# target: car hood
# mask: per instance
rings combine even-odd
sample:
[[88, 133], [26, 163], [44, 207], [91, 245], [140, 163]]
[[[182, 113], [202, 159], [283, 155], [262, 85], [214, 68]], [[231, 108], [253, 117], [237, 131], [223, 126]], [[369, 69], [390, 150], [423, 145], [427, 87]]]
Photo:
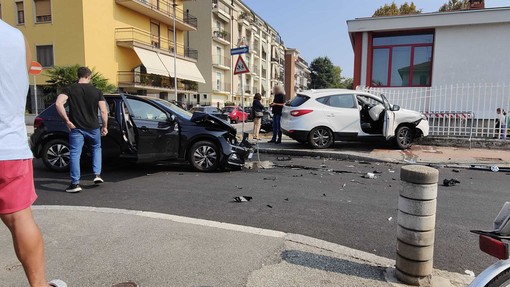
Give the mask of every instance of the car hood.
[[419, 112], [411, 110], [405, 109], [399, 109], [401, 110], [395, 112], [395, 116], [398, 122], [413, 122], [417, 120], [422, 119], [422, 114]]
[[225, 121], [214, 115], [205, 113], [203, 112], [194, 112], [190, 120], [192, 122], [198, 125], [203, 126], [213, 126], [220, 129], [224, 130], [235, 135], [236, 133], [236, 129], [231, 125]]

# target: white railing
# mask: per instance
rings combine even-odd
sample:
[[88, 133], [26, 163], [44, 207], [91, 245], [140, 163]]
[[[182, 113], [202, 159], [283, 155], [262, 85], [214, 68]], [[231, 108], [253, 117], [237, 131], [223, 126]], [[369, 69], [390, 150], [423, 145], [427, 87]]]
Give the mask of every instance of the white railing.
[[384, 94], [392, 104], [396, 104], [405, 109], [419, 111], [429, 118], [430, 130], [430, 135], [435, 136], [481, 138], [502, 138], [503, 131], [495, 126], [496, 112], [497, 107], [505, 111], [510, 111], [510, 84], [485, 84], [457, 84], [431, 87], [409, 88], [392, 88], [360, 87], [356, 89], [376, 94]]

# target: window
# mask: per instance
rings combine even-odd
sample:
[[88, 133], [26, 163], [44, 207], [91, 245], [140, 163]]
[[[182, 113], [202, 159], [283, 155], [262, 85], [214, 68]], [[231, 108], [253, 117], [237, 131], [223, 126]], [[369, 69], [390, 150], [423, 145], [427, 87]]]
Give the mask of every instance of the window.
[[223, 59], [222, 55], [223, 53], [221, 47], [216, 46], [218, 47], [216, 47], [217, 59], [217, 64], [221, 65], [223, 64], [222, 61], [222, 57]]
[[160, 46], [160, 29], [159, 24], [151, 22], [150, 28], [151, 40], [151, 45], [154, 47], [159, 48]]
[[401, 87], [426, 86], [431, 86], [432, 49], [434, 40], [434, 34], [428, 34], [393, 36], [374, 36], [373, 40], [372, 65], [372, 77], [371, 82], [372, 86]]
[[15, 5], [16, 3], [17, 18], [17, 24], [20, 25], [24, 25], [25, 21], [24, 10], [24, 6], [23, 2], [16, 2]]
[[348, 94], [346, 95], [336, 95], [318, 98], [317, 101], [323, 104], [334, 107], [341, 108], [356, 108], [353, 95]]
[[217, 91], [221, 91], [223, 90], [221, 86], [222, 80], [222, 73], [220, 72], [216, 72], [216, 89]]
[[50, 67], [54, 65], [54, 60], [53, 45], [43, 45], [41, 46], [36, 46], [36, 50], [37, 60], [43, 67]]
[[51, 4], [51, 0], [34, 0], [35, 13], [36, 19], [35, 23], [41, 23], [50, 22], [52, 21]]
[[142, 101], [131, 99], [127, 99], [127, 102], [133, 114], [131, 115], [134, 119], [147, 120], [162, 121], [166, 121], [168, 117], [167, 117], [166, 113], [159, 109], [149, 104]]
[[309, 97], [304, 95], [299, 94], [291, 100], [287, 105], [293, 107], [297, 107], [301, 105], [307, 101], [309, 99], [310, 99]]

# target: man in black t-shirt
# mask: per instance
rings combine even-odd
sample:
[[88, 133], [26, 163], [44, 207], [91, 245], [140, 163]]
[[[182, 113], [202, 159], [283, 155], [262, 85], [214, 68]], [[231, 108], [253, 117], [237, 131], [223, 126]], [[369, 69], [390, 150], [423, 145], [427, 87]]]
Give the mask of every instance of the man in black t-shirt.
[[[86, 141], [92, 151], [93, 171], [95, 175], [94, 182], [96, 185], [104, 182], [101, 176], [101, 136], [105, 136], [108, 132], [107, 127], [108, 114], [105, 100], [101, 91], [94, 87], [91, 83], [92, 71], [86, 67], [80, 67], [78, 70], [78, 82], [64, 89], [62, 93], [57, 97], [56, 106], [58, 112], [70, 130], [69, 136], [70, 156], [70, 170], [71, 184], [65, 191], [72, 193], [81, 191], [80, 182], [80, 159], [83, 146]], [[101, 113], [102, 126], [101, 129], [98, 120], [98, 107]], [[67, 115], [64, 105], [69, 101], [69, 116]]]
[[285, 97], [282, 86], [275, 86], [273, 90], [274, 94], [274, 98], [272, 103], [269, 105], [272, 107], [273, 119], [273, 134], [272, 139], [268, 143], [277, 143], [277, 144], [281, 143], [282, 134], [280, 122], [281, 122], [282, 111], [285, 103]]

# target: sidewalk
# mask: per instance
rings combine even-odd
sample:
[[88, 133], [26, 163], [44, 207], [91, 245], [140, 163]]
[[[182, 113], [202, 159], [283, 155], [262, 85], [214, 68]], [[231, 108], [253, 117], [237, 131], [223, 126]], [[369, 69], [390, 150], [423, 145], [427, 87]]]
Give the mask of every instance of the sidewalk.
[[[276, 286], [346, 286], [350, 287], [365, 286], [381, 287], [404, 286], [393, 282], [392, 267], [395, 261], [304, 236], [216, 222], [148, 212], [86, 207], [50, 206], [34, 206], [34, 215], [45, 236], [48, 274], [50, 278], [60, 278], [66, 281], [70, 287], [109, 286], [123, 282], [134, 282], [143, 287], [190, 286], [216, 286], [220, 287], [239, 286], [259, 287]], [[21, 287], [27, 285], [23, 271], [13, 252], [9, 234], [2, 224], [0, 235], [0, 275], [2, 286]], [[444, 278], [436, 286], [466, 286], [472, 278], [464, 275], [435, 270], [436, 279]]]
[[279, 154], [301, 156], [317, 156], [349, 160], [376, 161], [381, 161], [407, 164], [411, 163], [441, 165], [468, 167], [471, 165], [496, 165], [499, 167], [510, 167], [510, 150], [502, 150], [452, 147], [420, 145], [413, 145], [409, 150], [398, 150], [387, 144], [375, 142], [346, 142], [336, 143], [333, 148], [325, 149], [312, 149], [307, 145], [299, 143], [289, 138], [284, 136], [281, 144], [274, 144], [267, 143], [267, 140], [260, 140], [258, 147], [261, 153]]

